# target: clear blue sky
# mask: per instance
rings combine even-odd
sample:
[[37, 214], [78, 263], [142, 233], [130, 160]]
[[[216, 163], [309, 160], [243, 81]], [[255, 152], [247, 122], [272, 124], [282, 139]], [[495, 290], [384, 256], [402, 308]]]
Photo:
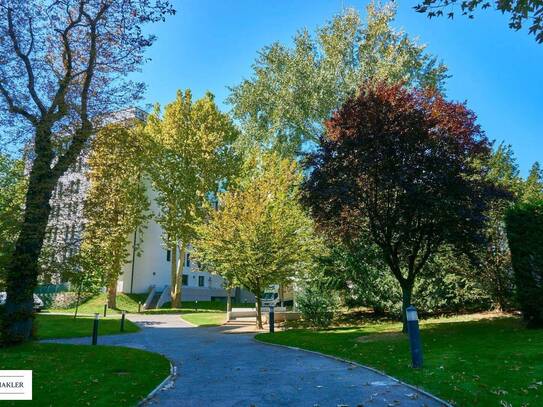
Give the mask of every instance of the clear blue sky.
[[[430, 20], [411, 9], [417, 0], [399, 2], [398, 17], [394, 25], [428, 45], [428, 50], [442, 60], [448, 67], [452, 77], [448, 82], [447, 93], [452, 99], [464, 101], [478, 114], [480, 123], [489, 137], [512, 145], [524, 177], [535, 160], [543, 161], [543, 115], [542, 111], [543, 85], [543, 44], [537, 44], [527, 31], [515, 32], [507, 27], [508, 18], [493, 10], [480, 12], [473, 21], [459, 16], [453, 21], [443, 18]], [[275, 41], [289, 43], [297, 30], [304, 27], [311, 29], [321, 25], [344, 7], [355, 7], [363, 14], [367, 1], [328, 0], [173, 0], [178, 13], [165, 22], [151, 27], [159, 38], [148, 55], [153, 60], [146, 64], [138, 77], [148, 84], [146, 102], [163, 104], [173, 100], [177, 89], [190, 88], [198, 98], [207, 90], [215, 94], [222, 108], [227, 109], [222, 103], [228, 93], [227, 87], [234, 85], [251, 74], [251, 67], [259, 49]]]

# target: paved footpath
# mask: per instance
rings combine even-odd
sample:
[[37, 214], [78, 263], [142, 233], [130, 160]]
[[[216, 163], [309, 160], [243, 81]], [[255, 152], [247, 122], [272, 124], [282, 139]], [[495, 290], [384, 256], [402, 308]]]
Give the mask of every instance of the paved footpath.
[[[177, 315], [130, 315], [129, 319], [139, 324], [143, 329], [139, 333], [99, 337], [99, 344], [126, 346], [147, 350], [163, 354], [177, 367], [177, 376], [173, 385], [155, 395], [147, 404], [160, 406], [231, 407], [298, 406], [321, 407], [334, 406], [364, 407], [377, 406], [444, 406], [440, 402], [405, 385], [399, 383], [385, 376], [367, 369], [308, 352], [263, 344], [255, 341], [250, 334], [222, 334], [223, 327], [192, 328]], [[58, 341], [66, 343], [90, 343], [90, 338], [76, 338]]]

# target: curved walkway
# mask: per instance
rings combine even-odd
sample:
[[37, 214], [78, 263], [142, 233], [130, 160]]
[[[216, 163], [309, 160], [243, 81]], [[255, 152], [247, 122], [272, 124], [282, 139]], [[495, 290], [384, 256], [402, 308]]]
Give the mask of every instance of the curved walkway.
[[[437, 400], [371, 370], [308, 352], [263, 344], [255, 341], [253, 335], [231, 334], [221, 334], [223, 327], [207, 328], [192, 328], [177, 315], [130, 315], [129, 319], [139, 324], [143, 329], [140, 333], [99, 337], [99, 344], [126, 346], [143, 349], [163, 354], [177, 366], [177, 376], [173, 385], [158, 393], [149, 401], [149, 405], [210, 407], [221, 406], [259, 407], [270, 406], [351, 406], [443, 406]], [[76, 338], [58, 341], [66, 343], [90, 343], [89, 338]]]

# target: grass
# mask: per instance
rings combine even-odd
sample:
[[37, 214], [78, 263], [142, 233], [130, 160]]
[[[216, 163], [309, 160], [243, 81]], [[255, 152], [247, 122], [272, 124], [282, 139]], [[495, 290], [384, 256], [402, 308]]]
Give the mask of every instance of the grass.
[[[226, 312], [226, 301], [183, 301], [180, 308], [170, 309], [170, 303], [165, 304], [161, 309], [142, 310], [142, 313], [176, 313], [193, 312], [210, 311], [214, 312], [218, 311], [222, 311]], [[144, 303], [147, 296], [146, 294], [127, 294], [121, 293], [117, 295], [117, 309], [108, 309], [108, 314], [118, 314], [123, 310], [129, 313], [138, 313], [138, 302]], [[104, 305], [107, 301], [106, 293], [102, 293], [93, 297], [87, 301], [81, 304], [78, 310], [78, 314], [89, 315], [96, 313], [103, 315]], [[44, 312], [51, 312], [74, 313], [76, 308], [71, 308], [67, 309], [48, 309]], [[254, 303], [233, 303], [233, 307], [254, 307]]]
[[[226, 312], [227, 303], [223, 301], [183, 301], [180, 308], [170, 308], [170, 303], [165, 304], [165, 307], [160, 309], [155, 310], [151, 310], [145, 311], [151, 313], [172, 312], [215, 312], [219, 311]], [[254, 308], [254, 303], [232, 303], [232, 308]]]
[[[117, 309], [108, 309], [107, 314], [120, 314], [123, 310], [130, 313], [136, 313], [138, 310], [138, 300], [143, 304], [146, 298], [146, 294], [126, 294], [122, 293], [117, 295]], [[107, 301], [107, 297], [104, 292], [93, 297], [79, 306], [78, 314], [86, 314], [91, 315], [95, 313], [99, 313], [103, 316], [104, 305]], [[75, 313], [75, 307], [65, 309], [47, 309], [46, 312], [52, 312]]]
[[[57, 315], [37, 314], [36, 317], [38, 339], [66, 338], [73, 337], [83, 337], [92, 335], [93, 325], [93, 317], [88, 317], [80, 316], [76, 319], [69, 315]], [[99, 325], [99, 335], [103, 335], [120, 334], [120, 318], [100, 318]], [[138, 326], [128, 320], [125, 320], [124, 333], [131, 333], [139, 331]]]
[[[33, 401], [29, 404], [36, 406], [68, 405], [73, 406], [134, 406], [141, 400], [169, 374], [169, 361], [161, 355], [136, 349], [104, 346], [80, 346], [74, 345], [29, 343], [18, 347], [0, 349], [0, 369], [13, 370], [30, 368], [33, 372]], [[19, 405], [17, 401], [12, 402], [2, 401], [3, 405]]]
[[198, 312], [196, 313], [183, 313], [181, 316], [184, 320], [194, 325], [199, 326], [217, 326], [221, 325], [225, 322], [226, 314], [225, 312]]
[[400, 333], [401, 325], [396, 323], [375, 323], [353, 328], [339, 328], [319, 331], [303, 330], [293, 330], [272, 334], [260, 334], [256, 336], [259, 341], [288, 345], [316, 351], [355, 361], [378, 369], [411, 384], [419, 386], [442, 398], [460, 406], [543, 406], [543, 330], [526, 330], [520, 319], [513, 317], [501, 317], [477, 320], [467, 317], [452, 318], [427, 320], [421, 323], [424, 358], [424, 368], [415, 370], [410, 367], [410, 355], [407, 337]]

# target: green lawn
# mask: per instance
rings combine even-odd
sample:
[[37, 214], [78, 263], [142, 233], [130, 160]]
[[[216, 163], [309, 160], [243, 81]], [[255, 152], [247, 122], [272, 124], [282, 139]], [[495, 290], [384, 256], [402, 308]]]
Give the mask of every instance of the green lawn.
[[183, 313], [181, 316], [183, 319], [192, 324], [198, 326], [217, 326], [221, 325], [225, 322], [226, 316], [226, 312], [198, 312], [196, 313]]
[[[161, 309], [142, 310], [143, 313], [175, 313], [190, 312], [213, 311], [226, 311], [226, 301], [184, 301], [179, 308], [172, 309], [169, 303], [165, 304]], [[117, 295], [117, 309], [108, 309], [108, 315], [113, 314], [118, 314], [123, 310], [130, 313], [137, 313], [138, 309], [138, 302], [144, 303], [147, 296], [146, 294], [124, 294], [122, 293]], [[79, 306], [78, 314], [87, 315], [91, 315], [95, 313], [103, 314], [104, 305], [107, 301], [105, 293], [96, 295]], [[75, 308], [67, 309], [48, 309], [44, 312], [52, 312], [75, 313]], [[254, 303], [233, 303], [233, 307], [254, 307]]]
[[[93, 317], [88, 317], [80, 316], [76, 319], [68, 315], [57, 315], [37, 314], [36, 317], [38, 339], [65, 338], [91, 336], [93, 328]], [[99, 323], [99, 335], [120, 334], [120, 318], [116, 317], [113, 318], [109, 317], [107, 318], [100, 318]], [[128, 320], [125, 320], [125, 333], [137, 332], [139, 330], [138, 326]]]
[[408, 341], [405, 335], [398, 333], [402, 326], [394, 323], [370, 324], [356, 328], [342, 328], [319, 331], [293, 330], [272, 334], [260, 334], [256, 336], [258, 340], [309, 349], [351, 360], [376, 368], [404, 381], [421, 387], [440, 397], [460, 406], [543, 406], [543, 330], [526, 330], [518, 318], [510, 317], [476, 320], [457, 317], [448, 319], [436, 319], [423, 322], [421, 328], [424, 353], [424, 369], [417, 370], [411, 369]]
[[[122, 310], [132, 313], [136, 313], [138, 310], [138, 300], [143, 304], [146, 298], [146, 294], [124, 294], [122, 293], [117, 295], [117, 309], [108, 309], [107, 314], [119, 314]], [[91, 315], [95, 313], [99, 313], [103, 316], [104, 305], [107, 301], [106, 293], [102, 293], [95, 296], [80, 305], [78, 310], [78, 314], [87, 314]], [[55, 312], [74, 313], [76, 308], [70, 308], [68, 309], [47, 309], [46, 312]]]
[[[61, 344], [48, 344], [31, 343], [20, 346], [0, 349], [0, 369], [33, 369], [33, 402], [26, 403], [35, 406], [134, 406], [168, 376], [170, 367], [168, 360], [161, 355], [140, 350], [120, 347], [98, 346], [81, 346]], [[20, 402], [11, 402], [4, 401], [2, 405], [18, 406]]]
[[[144, 312], [155, 313], [168, 313], [191, 312], [211, 312], [222, 311], [226, 313], [227, 303], [223, 301], [183, 301], [180, 308], [170, 308], [170, 303], [165, 304], [164, 308], [153, 310], [149, 310]], [[232, 308], [254, 308], [254, 303], [232, 303]]]

